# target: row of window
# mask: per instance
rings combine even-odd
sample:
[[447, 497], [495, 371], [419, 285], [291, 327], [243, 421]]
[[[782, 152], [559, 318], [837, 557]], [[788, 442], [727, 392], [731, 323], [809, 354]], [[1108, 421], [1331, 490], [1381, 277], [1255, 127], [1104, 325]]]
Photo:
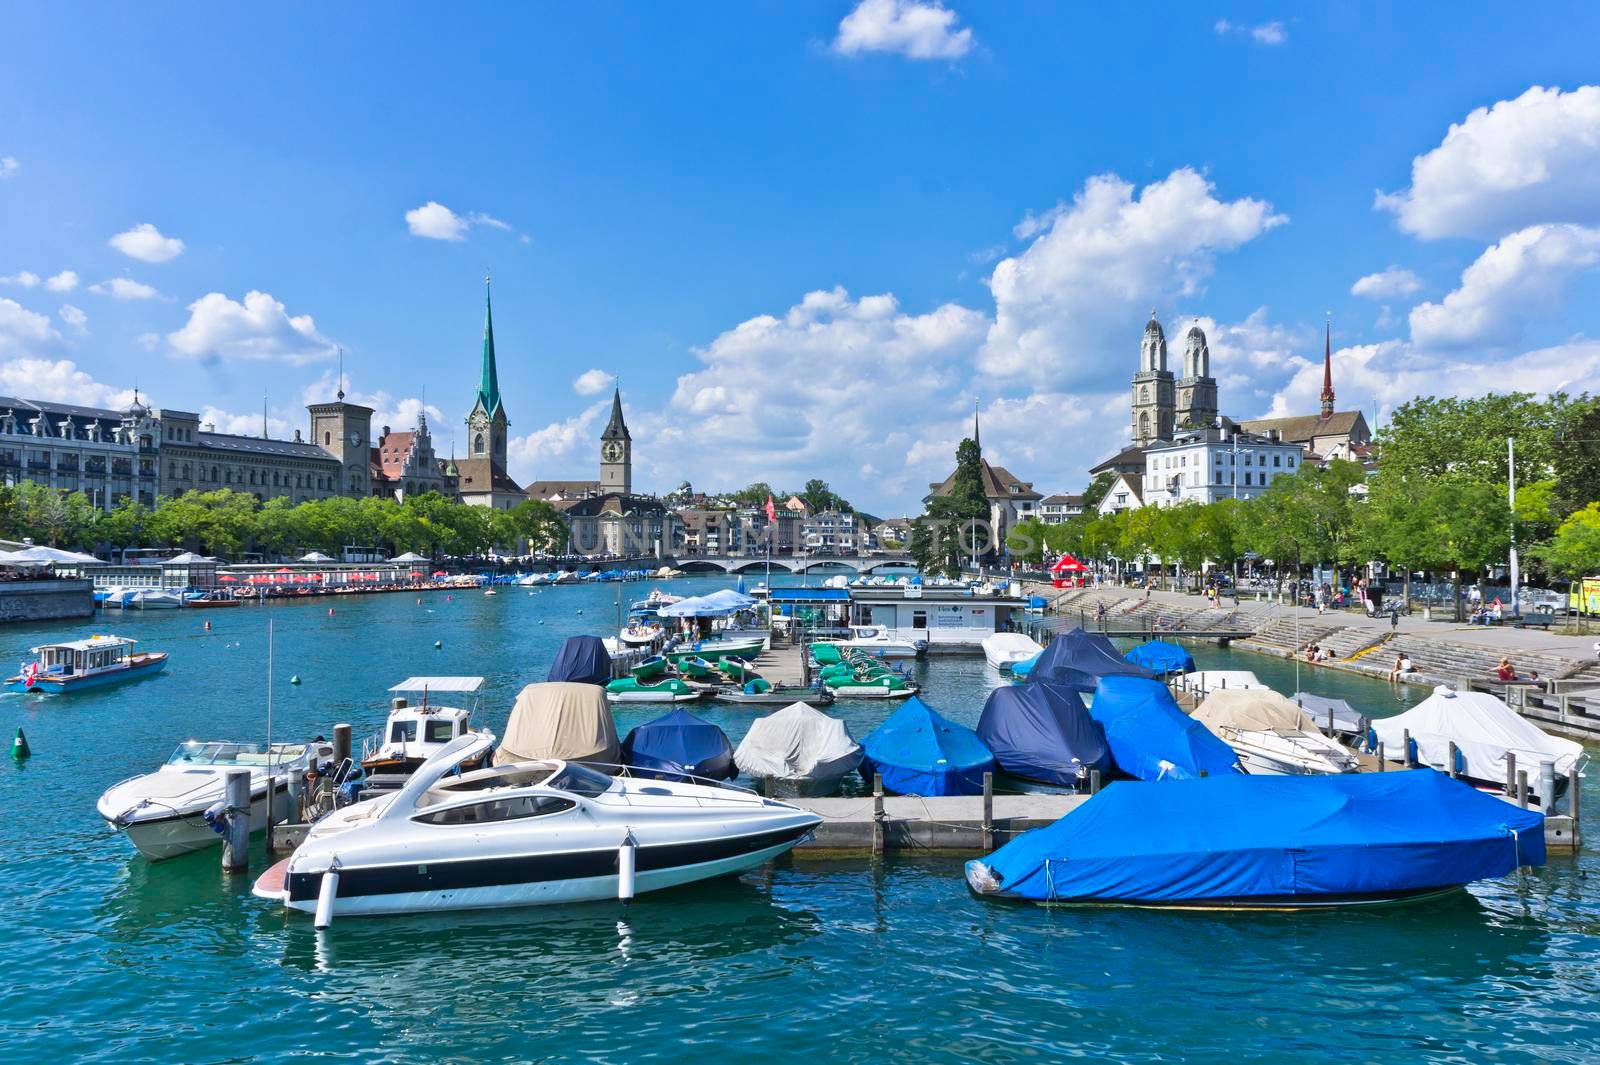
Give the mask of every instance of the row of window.
[[[1187, 468], [1187, 453], [1176, 455], [1155, 456], [1150, 461], [1150, 470]], [[1258, 465], [1266, 468], [1268, 455], [1242, 451], [1237, 464], [1244, 466]], [[1271, 466], [1279, 468], [1295, 469], [1295, 455], [1278, 452], [1271, 455]], [[1215, 464], [1219, 466], [1234, 464], [1233, 451], [1216, 451], [1215, 456]], [[1203, 460], [1196, 454], [1196, 467], [1203, 465]]]
[[[250, 470], [236, 474], [232, 469], [224, 470], [214, 465], [208, 468], [203, 465], [199, 467], [197, 480], [202, 483], [230, 485], [234, 484], [266, 487], [269, 483], [267, 471]], [[273, 469], [270, 482], [271, 486], [326, 491], [331, 490], [332, 478], [304, 473], [286, 474]], [[195, 475], [191, 463], [179, 464], [174, 462], [169, 464], [168, 478], [174, 480], [189, 480]]]

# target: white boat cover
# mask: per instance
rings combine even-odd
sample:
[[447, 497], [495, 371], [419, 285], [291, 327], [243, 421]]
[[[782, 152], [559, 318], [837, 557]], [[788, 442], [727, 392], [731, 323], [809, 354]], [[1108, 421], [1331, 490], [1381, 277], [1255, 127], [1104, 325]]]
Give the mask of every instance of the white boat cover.
[[863, 750], [852, 738], [844, 721], [828, 716], [803, 702], [796, 702], [781, 710], [753, 722], [748, 733], [735, 752], [735, 762], [741, 772], [752, 777], [772, 777], [785, 780], [823, 780], [841, 776], [858, 766]]
[[1191, 716], [1215, 733], [1225, 728], [1241, 731], [1282, 732], [1318, 732], [1316, 725], [1301, 708], [1277, 692], [1263, 688], [1230, 688], [1212, 690]]
[[1039, 653], [1042, 649], [1041, 645], [1025, 634], [1019, 633], [999, 632], [986, 637], [981, 641], [981, 645], [989, 662], [993, 663], [1019, 657], [1026, 657]]
[[1253, 672], [1246, 671], [1218, 670], [1188, 672], [1182, 676], [1183, 686], [1188, 689], [1209, 692], [1217, 690], [1234, 689], [1267, 688]]
[[1484, 692], [1458, 692], [1446, 686], [1438, 686], [1430, 697], [1403, 714], [1370, 722], [1389, 759], [1404, 758], [1404, 733], [1407, 729], [1416, 744], [1419, 763], [1448, 771], [1449, 745], [1453, 740], [1465, 759], [1465, 774], [1478, 780], [1497, 781], [1504, 780], [1506, 752], [1514, 753], [1519, 768], [1528, 769], [1530, 778], [1537, 779], [1540, 763], [1554, 761], [1557, 777], [1567, 774], [1583, 752], [1580, 743], [1549, 735], [1513, 711], [1501, 699]]
[[571, 682], [546, 682], [527, 685], [518, 695], [507, 724], [505, 735], [494, 755], [494, 765], [541, 759], [558, 759], [598, 763], [607, 766], [619, 765], [619, 744], [614, 720], [602, 686]]

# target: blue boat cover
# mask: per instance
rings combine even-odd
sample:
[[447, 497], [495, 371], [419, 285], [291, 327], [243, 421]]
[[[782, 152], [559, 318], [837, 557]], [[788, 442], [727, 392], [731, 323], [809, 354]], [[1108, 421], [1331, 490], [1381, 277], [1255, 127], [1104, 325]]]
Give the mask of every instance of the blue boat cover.
[[595, 636], [573, 636], [567, 638], [559, 650], [547, 675], [547, 680], [554, 682], [572, 682], [605, 685], [611, 678], [611, 659], [601, 639]]
[[1146, 781], [1198, 777], [1202, 770], [1212, 776], [1241, 773], [1235, 751], [1201, 724], [1182, 712], [1163, 683], [1141, 677], [1100, 677], [1089, 712], [1102, 727], [1117, 767], [1127, 775]]
[[1027, 673], [1029, 680], [1069, 685], [1081, 690], [1092, 690], [1092, 678], [1113, 675], [1148, 677], [1153, 675], [1149, 670], [1125, 660], [1105, 636], [1088, 634], [1079, 627], [1057, 636], [1046, 646], [1038, 659]]
[[1194, 671], [1196, 667], [1194, 660], [1187, 650], [1180, 645], [1160, 640], [1153, 640], [1132, 649], [1124, 656], [1125, 660], [1140, 666], [1158, 675], [1180, 672], [1185, 673]]
[[863, 741], [864, 757], [859, 769], [864, 779], [871, 782], [874, 773], [881, 774], [885, 788], [900, 794], [930, 796], [982, 794], [984, 773], [995, 769], [994, 756], [976, 733], [947, 719], [913, 696]]
[[1103, 730], [1086, 709], [1079, 694], [1069, 687], [1037, 682], [998, 688], [991, 692], [978, 723], [977, 734], [1003, 770], [1016, 777], [1075, 788], [1086, 782], [1089, 771], [1097, 769], [1109, 776], [1113, 761]]
[[1029, 899], [1161, 903], [1240, 900], [1313, 900], [1319, 897], [1379, 897], [1459, 885], [1545, 862], [1543, 814], [1514, 806], [1431, 769], [1383, 773], [1297, 776], [1233, 776], [1179, 781], [1158, 788], [1133, 782], [1115, 783], [1050, 826], [1023, 834], [982, 861], [998, 879], [1001, 893]]
[[626, 736], [622, 745], [623, 761], [640, 775], [661, 779], [676, 780], [690, 775], [712, 779], [731, 779], [738, 774], [733, 761], [733, 750], [726, 734], [717, 726], [680, 708], [663, 716], [635, 727]]

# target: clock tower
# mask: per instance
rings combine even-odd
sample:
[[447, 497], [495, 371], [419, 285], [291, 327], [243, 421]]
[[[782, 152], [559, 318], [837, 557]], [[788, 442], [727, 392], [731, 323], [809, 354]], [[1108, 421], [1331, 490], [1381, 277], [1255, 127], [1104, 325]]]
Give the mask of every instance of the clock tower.
[[338, 460], [342, 468], [336, 488], [337, 494], [358, 498], [371, 495], [371, 420], [374, 413], [373, 408], [345, 402], [341, 379], [335, 402], [309, 405], [311, 441]]
[[474, 405], [467, 419], [468, 433], [468, 459], [487, 459], [496, 470], [504, 472], [506, 466], [508, 421], [499, 392], [492, 320], [492, 307], [489, 291], [489, 282], [486, 277], [486, 312], [480, 381]]
[[601, 437], [600, 454], [600, 483], [602, 494], [616, 493], [631, 494], [632, 488], [631, 463], [631, 437], [624, 421], [619, 388], [614, 393], [610, 419]]

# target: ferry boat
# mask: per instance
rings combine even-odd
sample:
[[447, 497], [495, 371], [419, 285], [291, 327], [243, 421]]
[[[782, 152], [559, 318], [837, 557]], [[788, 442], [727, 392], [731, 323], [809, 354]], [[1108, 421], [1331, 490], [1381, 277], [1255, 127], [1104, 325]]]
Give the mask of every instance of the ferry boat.
[[168, 652], [133, 652], [134, 639], [110, 635], [96, 635], [87, 639], [42, 645], [29, 649], [38, 658], [23, 664], [19, 673], [7, 679], [6, 684], [11, 690], [64, 693], [154, 674], [166, 667]]

